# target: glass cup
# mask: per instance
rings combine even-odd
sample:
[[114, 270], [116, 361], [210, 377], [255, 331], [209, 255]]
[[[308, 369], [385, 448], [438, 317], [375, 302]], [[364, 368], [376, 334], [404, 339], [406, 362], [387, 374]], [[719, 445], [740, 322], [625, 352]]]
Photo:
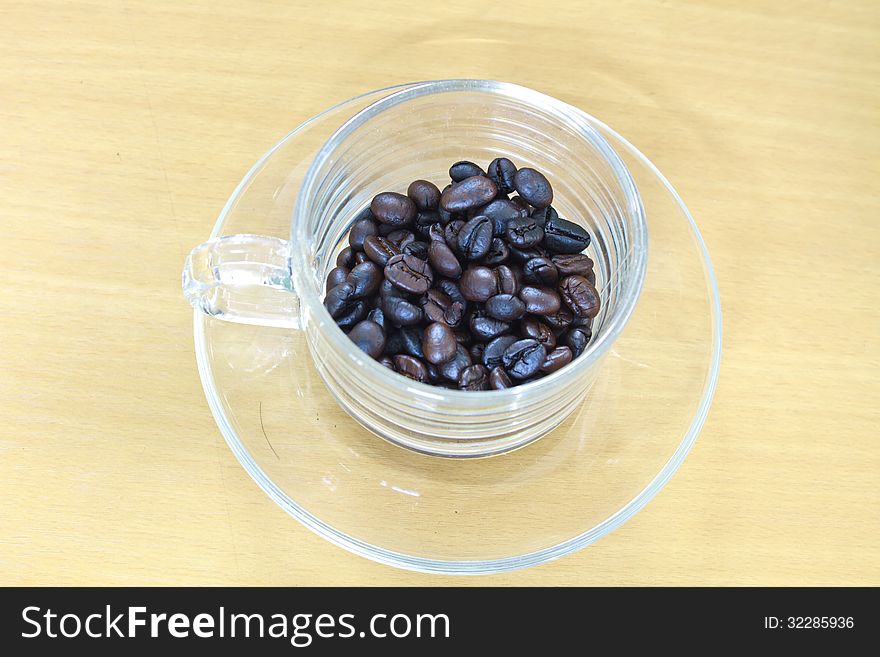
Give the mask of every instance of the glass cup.
[[[603, 360], [631, 316], [645, 278], [648, 239], [644, 210], [636, 186], [619, 156], [579, 110], [549, 96], [513, 84], [481, 80], [450, 80], [419, 83], [358, 97], [327, 110], [282, 141], [302, 140], [303, 148], [315, 151], [304, 172], [291, 171], [287, 186], [272, 193], [293, 195], [289, 239], [250, 235], [226, 235], [197, 246], [186, 259], [183, 275], [183, 292], [193, 306], [211, 316], [235, 322], [303, 330], [315, 368], [340, 406], [367, 429], [394, 443], [427, 454], [451, 457], [489, 456], [520, 447], [556, 428], [585, 398]], [[337, 326], [323, 305], [324, 282], [340, 250], [347, 246], [347, 232], [355, 216], [381, 191], [405, 191], [410, 181], [421, 178], [443, 183], [451, 163], [464, 158], [485, 164], [499, 155], [544, 172], [554, 187], [554, 206], [561, 216], [585, 226], [593, 237], [587, 253], [593, 260], [602, 307], [592, 326], [593, 339], [584, 353], [567, 366], [543, 378], [507, 390], [474, 392], [450, 390], [412, 381], [380, 365], [357, 348]]]

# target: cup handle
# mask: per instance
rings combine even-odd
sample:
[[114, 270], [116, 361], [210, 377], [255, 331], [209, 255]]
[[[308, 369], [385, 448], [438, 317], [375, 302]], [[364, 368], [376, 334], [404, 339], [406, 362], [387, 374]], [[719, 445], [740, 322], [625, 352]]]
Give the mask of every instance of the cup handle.
[[192, 306], [210, 316], [237, 323], [298, 329], [302, 327], [299, 298], [296, 292], [291, 269], [289, 241], [273, 237], [245, 234], [235, 234], [212, 239], [193, 249], [186, 259], [183, 271], [183, 293]]

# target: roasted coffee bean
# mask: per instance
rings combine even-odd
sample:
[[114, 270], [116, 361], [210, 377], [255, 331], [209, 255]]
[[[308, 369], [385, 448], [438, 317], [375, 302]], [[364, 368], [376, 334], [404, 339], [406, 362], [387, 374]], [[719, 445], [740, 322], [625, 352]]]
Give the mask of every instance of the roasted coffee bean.
[[363, 351], [373, 358], [378, 358], [382, 353], [385, 346], [385, 334], [381, 327], [377, 324], [369, 320], [364, 320], [357, 323], [351, 330], [348, 335], [351, 340]]
[[553, 252], [560, 254], [576, 254], [584, 250], [590, 243], [590, 236], [584, 228], [577, 224], [562, 218], [556, 218], [547, 222], [544, 227], [544, 233], [543, 246]]
[[516, 296], [509, 294], [499, 294], [490, 298], [486, 301], [485, 310], [488, 315], [497, 319], [507, 322], [517, 320], [525, 314], [525, 305], [523, 301]]
[[490, 370], [502, 364], [503, 360], [503, 355], [506, 349], [519, 339], [515, 336], [511, 335], [503, 335], [493, 339], [487, 343], [483, 353], [482, 362]]
[[436, 225], [443, 226], [440, 222], [439, 215], [436, 211], [420, 211], [417, 215], [413, 225], [414, 230], [423, 238], [429, 238], [431, 228]]
[[544, 236], [543, 230], [531, 217], [521, 217], [512, 219], [508, 222], [505, 235], [510, 245], [521, 250], [530, 248], [539, 244]]
[[455, 219], [446, 224], [444, 232], [445, 241], [450, 248], [456, 249], [457, 245], [458, 235], [462, 228], [466, 222], [460, 219]]
[[403, 248], [402, 252], [407, 255], [411, 255], [425, 261], [428, 259], [428, 244], [425, 242], [416, 240], [408, 244]]
[[530, 214], [532, 210], [532, 208], [527, 201], [520, 196], [514, 196], [509, 200], [514, 204], [522, 210], [523, 210], [524, 216]]
[[422, 346], [422, 339], [423, 333], [422, 329], [417, 326], [407, 326], [401, 328], [399, 332], [402, 350], [398, 353], [405, 353], [423, 360], [425, 356]]
[[436, 240], [432, 240], [428, 247], [428, 260], [433, 270], [444, 277], [451, 278], [458, 278], [462, 272], [461, 266], [454, 253], [444, 241]]
[[593, 317], [581, 317], [575, 316], [571, 324], [573, 326], [579, 327], [583, 327], [587, 329], [591, 329], [593, 321]]
[[438, 223], [430, 226], [427, 233], [427, 237], [429, 240], [429, 242], [438, 241], [445, 243], [446, 238], [445, 235], [445, 228], [442, 224]]
[[546, 348], [534, 339], [524, 339], [515, 342], [508, 346], [503, 355], [503, 366], [510, 376], [517, 379], [526, 379], [536, 374], [544, 363], [546, 356]]
[[350, 305], [345, 313], [335, 319], [337, 325], [344, 330], [349, 329], [366, 317], [369, 307], [366, 301], [362, 300], [356, 300]]
[[485, 263], [488, 265], [498, 265], [507, 261], [509, 257], [509, 249], [506, 243], [503, 239], [493, 236], [489, 250], [485, 257]]
[[399, 227], [404, 226], [412, 222], [416, 215], [417, 209], [415, 203], [407, 196], [394, 192], [382, 192], [374, 197], [370, 205], [370, 209], [373, 215], [379, 222]]
[[563, 300], [576, 317], [594, 317], [598, 314], [600, 307], [599, 295], [596, 289], [587, 278], [577, 275], [573, 275], [560, 280], [559, 289]]
[[528, 317], [522, 321], [520, 326], [523, 337], [534, 339], [544, 345], [548, 352], [555, 348], [557, 343], [556, 337], [550, 325], [534, 317]]
[[493, 181], [483, 175], [476, 175], [461, 180], [442, 192], [439, 206], [450, 213], [460, 213], [486, 204], [496, 196], [497, 188]]
[[383, 298], [381, 307], [387, 319], [397, 326], [409, 326], [419, 324], [423, 318], [423, 313], [420, 307], [405, 298], [394, 296], [387, 296]]
[[433, 322], [426, 327], [422, 335], [422, 348], [426, 360], [431, 364], [438, 365], [450, 360], [455, 354], [457, 345], [453, 331], [449, 326], [441, 322]]
[[510, 261], [515, 263], [522, 264], [534, 258], [544, 257], [548, 257], [549, 255], [547, 251], [541, 247], [536, 245], [528, 249], [520, 249], [514, 246], [509, 246], [510, 256]]
[[438, 368], [440, 375], [449, 380], [455, 382], [459, 380], [462, 371], [473, 364], [473, 362], [468, 349], [460, 344], [456, 343], [456, 350], [454, 356], [450, 359], [442, 364]]
[[509, 221], [513, 219], [527, 216], [527, 212], [516, 204], [509, 200], [503, 199], [496, 199], [476, 210], [480, 214], [489, 218], [493, 223], [493, 236], [500, 237], [504, 235]]
[[544, 316], [555, 314], [559, 310], [561, 303], [559, 294], [551, 288], [534, 286], [523, 286], [519, 293], [519, 297], [524, 301], [526, 307], [526, 311], [532, 314]]
[[441, 279], [437, 284], [437, 288], [446, 294], [453, 302], [457, 301], [462, 303], [463, 306], [467, 307], [467, 301], [461, 291], [458, 283], [455, 281], [447, 279]]
[[583, 254], [578, 253], [576, 254], [569, 254], [553, 255], [552, 260], [558, 271], [561, 276], [580, 275], [584, 276], [593, 269], [594, 263], [589, 257]]
[[553, 197], [553, 193], [551, 185], [545, 176], [536, 170], [531, 168], [521, 168], [516, 173], [514, 179], [514, 186], [516, 191], [523, 199], [536, 208], [544, 208], [551, 204]]
[[558, 218], [558, 213], [551, 205], [544, 208], [537, 208], [533, 209], [530, 215], [535, 222], [543, 228], [547, 222]]
[[385, 278], [400, 289], [416, 294], [424, 294], [431, 286], [433, 282], [433, 273], [427, 262], [411, 255], [400, 254], [389, 259], [384, 270]]
[[379, 294], [382, 299], [389, 297], [400, 297], [409, 300], [414, 296], [398, 288], [385, 278], [380, 285], [379, 290]]
[[509, 194], [515, 189], [515, 176], [517, 169], [513, 162], [506, 158], [501, 157], [493, 159], [487, 169], [487, 176], [496, 183], [499, 193], [504, 194]]
[[386, 237], [376, 236], [370, 236], [365, 239], [363, 247], [367, 256], [371, 261], [384, 268], [390, 258], [401, 253], [397, 245]]
[[425, 364], [417, 358], [407, 355], [396, 355], [393, 359], [397, 372], [410, 379], [424, 383], [428, 383], [429, 375], [428, 370]]
[[481, 342], [473, 343], [469, 348], [469, 352], [472, 358], [476, 362], [481, 362], [482, 360], [485, 348], [485, 344]]
[[464, 369], [461, 374], [458, 383], [459, 389], [472, 391], [481, 390], [487, 390], [489, 386], [488, 373], [484, 366], [480, 364], [475, 364]]
[[369, 261], [369, 259], [363, 251], [356, 251], [354, 259], [355, 266], [362, 264]]
[[462, 346], [467, 347], [472, 343], [472, 337], [469, 331], [465, 329], [462, 329], [454, 331], [457, 343]]
[[464, 317], [465, 305], [461, 302], [453, 301], [444, 293], [438, 289], [433, 289], [428, 291], [422, 302], [422, 309], [428, 321], [437, 322], [442, 322], [453, 328], [457, 328], [461, 324]]
[[543, 316], [542, 318], [557, 334], [570, 326], [573, 321], [573, 315], [569, 309], [563, 306], [555, 313]]
[[394, 226], [387, 224], [377, 223], [378, 227], [378, 236], [386, 237], [392, 233], [400, 229]]
[[338, 255], [336, 261], [336, 265], [340, 267], [344, 267], [349, 269], [354, 266], [355, 251], [349, 246], [342, 250]]
[[494, 390], [501, 390], [510, 388], [514, 385], [506, 371], [500, 365], [491, 370], [489, 380], [490, 388]]
[[485, 175], [482, 169], [475, 163], [468, 161], [459, 161], [452, 165], [449, 170], [449, 176], [453, 182], [459, 182], [467, 178], [474, 176], [480, 176]]
[[558, 370], [571, 362], [573, 358], [573, 351], [567, 346], [560, 346], [548, 352], [544, 361], [541, 367], [541, 371], [549, 374]]
[[574, 358], [576, 358], [584, 352], [592, 337], [590, 329], [582, 327], [572, 327], [563, 335], [561, 341], [571, 349]]
[[483, 266], [472, 266], [465, 270], [462, 274], [460, 281], [460, 287], [461, 293], [467, 301], [483, 302], [498, 293], [498, 281], [497, 274], [493, 270]]
[[530, 283], [540, 285], [552, 286], [556, 284], [559, 277], [559, 273], [556, 267], [549, 258], [540, 257], [528, 260], [523, 266], [524, 281]]
[[326, 281], [326, 290], [329, 290], [345, 282], [345, 279], [349, 272], [349, 268], [337, 266], [329, 272]]
[[591, 284], [595, 286], [596, 284], [596, 278], [595, 271], [591, 270], [584, 275]]
[[434, 211], [438, 208], [440, 197], [440, 191], [438, 187], [429, 181], [423, 180], [416, 180], [410, 184], [407, 190], [407, 196], [413, 201], [418, 211]]
[[349, 245], [354, 249], [359, 251], [364, 249], [364, 242], [367, 237], [378, 235], [378, 225], [371, 219], [360, 219], [354, 223], [349, 233]]
[[368, 312], [366, 319], [378, 324], [387, 335], [391, 325], [386, 321], [384, 313], [380, 306]]
[[506, 265], [499, 265], [495, 270], [498, 281], [499, 294], [518, 295], [520, 288], [520, 278], [517, 272], [519, 270]]
[[393, 371], [397, 371], [393, 360], [389, 355], [385, 355], [378, 359], [378, 362], [385, 367]]
[[471, 315], [469, 325], [473, 336], [477, 339], [483, 341], [487, 341], [505, 333], [510, 330], [510, 324], [506, 322], [487, 315], [485, 311], [477, 311]]
[[397, 246], [402, 251], [409, 244], [416, 240], [416, 236], [411, 230], [405, 229], [397, 229], [387, 235], [387, 239]]
[[493, 230], [491, 221], [486, 216], [476, 216], [465, 223], [459, 232], [457, 238], [457, 245], [458, 253], [466, 260], [476, 260], [484, 257], [489, 251], [492, 242]]
[[373, 295], [377, 292], [382, 281], [382, 269], [373, 262], [368, 261], [354, 267], [347, 276], [346, 282], [351, 284], [353, 288], [352, 296], [358, 299], [365, 298]]
[[324, 301], [324, 305], [331, 316], [335, 319], [342, 316], [349, 311], [356, 300], [354, 293], [354, 285], [350, 283], [345, 282], [330, 289], [325, 296]]

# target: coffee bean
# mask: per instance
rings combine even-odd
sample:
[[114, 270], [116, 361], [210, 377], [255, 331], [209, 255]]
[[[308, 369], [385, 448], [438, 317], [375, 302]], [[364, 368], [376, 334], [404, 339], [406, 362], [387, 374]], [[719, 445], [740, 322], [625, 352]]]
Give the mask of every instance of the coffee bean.
[[537, 208], [542, 208], [550, 205], [553, 199], [553, 192], [550, 184], [546, 177], [535, 169], [529, 168], [521, 168], [516, 173], [514, 179], [514, 186], [518, 194], [531, 205]]
[[469, 325], [473, 336], [479, 340], [487, 341], [492, 339], [509, 331], [511, 327], [509, 323], [490, 316], [484, 311], [477, 311], [471, 315]]
[[503, 321], [508, 322], [518, 319], [525, 314], [525, 303], [517, 297], [511, 294], [499, 294], [489, 298], [486, 302], [485, 311], [490, 316]]
[[526, 379], [537, 373], [544, 363], [546, 356], [546, 351], [544, 346], [535, 340], [531, 339], [523, 339], [510, 344], [503, 354], [503, 364], [505, 369], [511, 377], [518, 379]]
[[393, 371], [396, 371], [396, 367], [395, 367], [393, 359], [388, 355], [384, 355], [378, 359], [378, 362], [385, 367]]
[[463, 370], [473, 364], [469, 351], [462, 345], [456, 343], [456, 350], [453, 357], [439, 366], [439, 371], [440, 375], [449, 380], [457, 383]]
[[345, 279], [349, 272], [348, 268], [337, 266], [329, 272], [326, 281], [326, 290], [329, 290], [345, 282]]
[[354, 261], [355, 266], [362, 264], [369, 261], [369, 259], [364, 252], [360, 251], [355, 252]]
[[342, 250], [338, 255], [336, 261], [336, 265], [340, 267], [344, 267], [349, 269], [355, 265], [354, 261], [355, 251], [349, 246]]
[[569, 254], [553, 255], [552, 260], [558, 271], [561, 276], [576, 275], [585, 275], [593, 269], [594, 263], [588, 256], [578, 253], [576, 254]]
[[488, 217], [493, 223], [493, 236], [500, 237], [504, 235], [509, 221], [513, 219], [527, 216], [527, 212], [516, 204], [509, 200], [505, 199], [496, 199], [478, 209], [477, 212], [482, 215]]
[[462, 346], [467, 347], [472, 343], [472, 337], [469, 330], [463, 329], [459, 329], [454, 331], [457, 343]]
[[380, 325], [368, 320], [363, 320], [356, 324], [348, 334], [349, 338], [363, 351], [373, 358], [379, 357], [382, 353], [385, 346], [385, 335]]
[[463, 303], [457, 301], [453, 302], [447, 295], [438, 289], [432, 289], [423, 297], [422, 304], [423, 311], [428, 321], [435, 322], [442, 322], [453, 328], [458, 327], [462, 322], [464, 315], [464, 307]]
[[467, 301], [461, 291], [458, 283], [455, 281], [447, 279], [441, 279], [437, 284], [437, 288], [446, 294], [454, 302], [461, 302], [463, 306], [467, 307]]
[[336, 323], [341, 329], [345, 330], [350, 328], [365, 318], [369, 309], [367, 302], [363, 300], [357, 300], [350, 304], [345, 313], [335, 319]]
[[516, 269], [506, 265], [500, 265], [494, 269], [497, 277], [499, 293], [514, 295], [518, 294], [520, 289], [520, 279]]
[[524, 302], [526, 307], [526, 311], [533, 314], [545, 316], [554, 314], [559, 310], [561, 303], [559, 294], [551, 288], [534, 286], [525, 286], [519, 291], [519, 296]]
[[383, 332], [387, 333], [391, 327], [389, 323], [386, 321], [384, 313], [380, 306], [368, 312], [366, 319], [378, 324], [382, 328]]
[[558, 213], [551, 205], [544, 208], [534, 208], [530, 214], [531, 218], [536, 221], [537, 224], [543, 228], [547, 222], [558, 218]]
[[499, 193], [504, 194], [509, 194], [515, 189], [515, 176], [517, 169], [513, 162], [506, 158], [501, 157], [493, 159], [487, 169], [487, 176], [496, 183]]
[[401, 297], [391, 296], [387, 296], [383, 298], [381, 307], [387, 319], [397, 326], [409, 326], [419, 324], [423, 318], [423, 314], [421, 308], [408, 300]]
[[417, 209], [415, 203], [407, 196], [394, 192], [382, 192], [374, 197], [369, 208], [373, 215], [379, 222], [399, 227], [404, 226], [412, 222], [416, 215]]
[[461, 265], [453, 252], [444, 241], [434, 240], [428, 245], [428, 260], [433, 270], [439, 274], [448, 278], [458, 278], [462, 272]]
[[431, 287], [433, 280], [433, 273], [428, 263], [414, 256], [401, 254], [389, 259], [384, 270], [385, 278], [400, 289], [416, 294], [423, 294]]
[[449, 176], [453, 182], [459, 182], [467, 178], [474, 176], [481, 176], [485, 175], [482, 169], [475, 163], [467, 161], [460, 161], [453, 164], [449, 170]]
[[565, 307], [560, 307], [560, 309], [555, 313], [543, 316], [542, 318], [554, 331], [558, 333], [567, 328], [572, 324], [573, 318], [573, 314]]
[[417, 358], [407, 355], [397, 355], [393, 359], [397, 372], [410, 379], [424, 383], [428, 383], [429, 375], [428, 370], [425, 364]]
[[534, 258], [544, 257], [548, 257], [549, 253], [541, 247], [536, 245], [528, 249], [520, 249], [514, 246], [509, 246], [510, 256], [510, 260], [516, 263], [522, 264]]
[[452, 329], [444, 323], [438, 322], [433, 322], [426, 327], [422, 336], [422, 349], [425, 355], [425, 359], [430, 363], [436, 365], [442, 364], [450, 359], [455, 355], [457, 344]]
[[429, 242], [437, 241], [445, 243], [446, 238], [445, 235], [445, 227], [439, 223], [430, 226], [427, 235]]
[[552, 286], [556, 284], [559, 276], [559, 273], [556, 267], [550, 259], [543, 257], [528, 260], [523, 267], [524, 280], [529, 283], [540, 285]]
[[457, 249], [458, 234], [466, 222], [463, 220], [457, 219], [451, 221], [445, 226], [444, 233], [444, 237], [447, 244], [450, 248]]
[[465, 223], [459, 232], [457, 238], [457, 246], [459, 254], [466, 260], [476, 260], [485, 256], [489, 251], [492, 241], [493, 230], [491, 221], [486, 216], [476, 216]]
[[584, 276], [574, 275], [567, 277], [560, 281], [559, 288], [563, 300], [576, 317], [594, 317], [598, 314], [600, 307], [599, 295], [595, 287]]
[[459, 389], [472, 391], [481, 390], [487, 390], [489, 386], [488, 373], [484, 366], [480, 364], [475, 364], [464, 369], [461, 373], [458, 383]]
[[442, 227], [439, 215], [436, 211], [419, 211], [413, 224], [414, 230], [421, 236], [424, 238], [429, 238], [431, 228], [438, 225]]
[[472, 344], [469, 348], [469, 352], [472, 359], [476, 362], [481, 362], [482, 360], [485, 348], [485, 344], [480, 342]]
[[564, 334], [561, 341], [572, 350], [574, 359], [583, 353], [590, 341], [592, 336], [589, 329], [582, 327], [572, 327]]
[[369, 261], [358, 265], [353, 268], [346, 278], [346, 282], [351, 284], [353, 288], [352, 296], [359, 299], [371, 296], [377, 292], [382, 281], [382, 269], [373, 262]]
[[469, 301], [484, 302], [492, 296], [498, 293], [498, 279], [496, 274], [493, 270], [483, 266], [472, 266], [465, 270], [462, 274], [460, 281], [460, 289], [463, 296]]
[[401, 253], [397, 245], [388, 238], [379, 236], [370, 236], [365, 239], [363, 247], [367, 256], [371, 261], [384, 268], [390, 258]]
[[405, 229], [398, 229], [393, 231], [387, 235], [387, 239], [401, 250], [416, 240], [416, 236], [412, 231]]
[[523, 216], [530, 215], [532, 208], [527, 201], [520, 196], [514, 196], [509, 200], [523, 211]]
[[557, 343], [556, 337], [550, 325], [534, 317], [528, 317], [522, 321], [520, 326], [523, 337], [533, 339], [543, 344], [548, 352], [555, 348]]
[[425, 242], [417, 240], [410, 243], [405, 246], [402, 251], [404, 254], [413, 256], [421, 260], [427, 261], [428, 257], [428, 244]]
[[398, 288], [385, 278], [380, 285], [379, 290], [379, 295], [383, 300], [388, 297], [398, 297], [410, 300], [413, 295]]
[[364, 240], [368, 237], [378, 235], [378, 225], [371, 219], [362, 219], [355, 222], [349, 232], [349, 243], [352, 248], [356, 250], [363, 250], [364, 246]]
[[567, 346], [560, 346], [547, 353], [546, 357], [541, 367], [541, 371], [548, 373], [555, 372], [571, 362], [573, 358], [573, 351]]
[[561, 218], [557, 218], [547, 222], [544, 227], [543, 246], [552, 251], [559, 254], [576, 254], [584, 250], [590, 244], [590, 236], [584, 228], [573, 222]]
[[324, 305], [333, 319], [335, 319], [344, 315], [349, 310], [356, 300], [354, 296], [354, 285], [350, 283], [345, 282], [330, 289], [325, 296], [324, 301]]
[[490, 370], [502, 364], [503, 360], [503, 355], [506, 349], [519, 339], [515, 336], [511, 335], [502, 335], [491, 340], [486, 346], [483, 352], [482, 362]]
[[416, 180], [411, 183], [407, 190], [407, 195], [413, 202], [419, 211], [434, 211], [438, 208], [440, 197], [440, 191], [438, 187], [429, 181], [423, 180]]
[[543, 230], [531, 217], [518, 217], [509, 221], [506, 230], [505, 235], [510, 245], [519, 249], [528, 249], [540, 243], [544, 236]]
[[595, 271], [591, 270], [585, 274], [585, 276], [590, 283], [595, 286], [596, 284], [596, 278]]
[[496, 390], [501, 390], [510, 388], [514, 385], [506, 371], [500, 365], [491, 370], [489, 378], [489, 384], [491, 389]]
[[497, 192], [497, 188], [494, 182], [482, 175], [475, 175], [455, 183], [441, 194], [440, 207], [451, 213], [463, 212], [486, 204], [494, 198]]
[[489, 265], [496, 265], [501, 264], [507, 261], [509, 257], [509, 249], [506, 243], [503, 239], [493, 236], [489, 250], [485, 257], [485, 263]]
[[399, 335], [401, 340], [399, 353], [404, 353], [424, 360], [425, 356], [422, 346], [423, 336], [423, 330], [417, 326], [406, 326], [399, 329]]

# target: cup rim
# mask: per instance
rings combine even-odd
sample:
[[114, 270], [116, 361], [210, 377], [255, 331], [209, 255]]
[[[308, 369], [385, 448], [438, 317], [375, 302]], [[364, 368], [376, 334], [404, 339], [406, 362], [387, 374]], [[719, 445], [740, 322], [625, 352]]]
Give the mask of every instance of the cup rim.
[[303, 294], [297, 289], [301, 305], [307, 308], [310, 319], [330, 328], [327, 338], [336, 347], [353, 358], [370, 374], [388, 385], [404, 389], [420, 398], [435, 402], [445, 398], [459, 407], [481, 407], [488, 403], [498, 403], [508, 399], [514, 400], [547, 388], [558, 381], [573, 378], [602, 359], [622, 332], [632, 315], [642, 290], [647, 268], [647, 223], [643, 203], [630, 173], [620, 157], [610, 144], [590, 123], [599, 121], [582, 110], [547, 94], [513, 83], [483, 79], [442, 79], [407, 83], [361, 94], [335, 105], [331, 109], [338, 109], [363, 97], [383, 91], [390, 92], [349, 117], [324, 143], [308, 168], [297, 196], [291, 219], [291, 256], [294, 261], [293, 273], [307, 270], [312, 251], [312, 236], [305, 232], [305, 202], [313, 193], [319, 167], [342, 141], [370, 119], [393, 107], [425, 96], [449, 92], [472, 91], [490, 93], [539, 106], [595, 145], [611, 167], [629, 200], [634, 216], [632, 273], [623, 294], [622, 305], [590, 343], [585, 352], [566, 367], [533, 381], [502, 390], [470, 391], [441, 388], [402, 377], [359, 351], [335, 323], [323, 304], [320, 295]]

